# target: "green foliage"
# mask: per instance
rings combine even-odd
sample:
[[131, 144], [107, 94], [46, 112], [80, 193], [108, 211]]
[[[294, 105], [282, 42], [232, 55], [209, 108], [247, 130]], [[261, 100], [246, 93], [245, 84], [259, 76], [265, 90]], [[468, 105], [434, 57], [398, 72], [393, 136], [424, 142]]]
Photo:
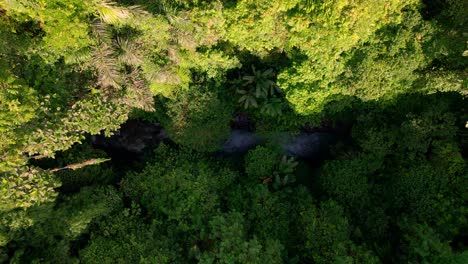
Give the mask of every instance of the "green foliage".
[[[86, 132], [97, 134], [104, 128], [110, 129], [105, 133], [109, 134], [109, 130], [116, 130], [126, 118], [126, 110], [96, 98], [92, 100], [87, 100], [77, 103], [67, 112], [57, 112], [49, 117], [48, 122], [36, 123], [28, 123], [24, 125], [14, 127], [16, 140], [14, 145], [7, 146], [3, 155], [7, 157], [0, 163], [2, 185], [0, 190], [5, 202], [5, 207], [11, 210], [12, 206], [20, 207], [28, 207], [34, 204], [49, 200], [55, 196], [54, 188], [58, 187], [57, 179], [48, 173], [34, 167], [24, 166], [25, 158], [21, 154], [25, 153], [39, 157], [53, 157], [55, 151], [65, 150], [71, 147], [74, 143], [83, 139]], [[41, 110], [47, 113], [51, 112], [46, 107]]]
[[8, 211], [18, 207], [27, 208], [36, 204], [53, 201], [57, 195], [54, 189], [60, 186], [60, 185], [56, 178], [51, 175], [51, 173], [37, 168], [26, 166], [16, 168], [11, 172], [1, 173], [0, 196], [2, 203], [0, 206], [0, 211]]
[[243, 188], [247, 188], [244, 198], [245, 200], [238, 204], [233, 204], [234, 210], [247, 213], [246, 218], [248, 219], [254, 234], [259, 238], [263, 240], [274, 239], [281, 241], [283, 243], [287, 240], [289, 233], [289, 223], [290, 217], [289, 213], [292, 208], [291, 202], [287, 200], [288, 189], [278, 193], [272, 193], [265, 184], [254, 184]]
[[160, 157], [160, 161], [146, 167], [144, 171], [140, 174], [129, 175], [124, 182], [124, 188], [130, 197], [140, 202], [151, 215], [156, 216], [163, 217], [169, 221], [175, 221], [179, 229], [183, 231], [192, 231], [199, 230], [217, 211], [222, 201], [220, 195], [227, 186], [232, 183], [235, 177], [235, 173], [226, 169], [218, 168], [214, 164], [204, 160], [202, 156], [190, 151], [186, 152], [178, 152], [170, 150], [163, 146], [156, 153], [157, 157]]
[[282, 109], [282, 100], [276, 96], [281, 95], [282, 90], [277, 86], [274, 80], [275, 75], [273, 69], [270, 68], [263, 71], [256, 70], [254, 65], [251, 66], [253, 75], [244, 75], [241, 79], [233, 81], [233, 83], [236, 87], [236, 92], [240, 94], [241, 96], [238, 101], [246, 109], [260, 107], [261, 112], [266, 115], [272, 117], [281, 115]]
[[38, 125], [38, 129], [33, 130], [27, 141], [27, 145], [23, 151], [31, 155], [52, 156], [55, 151], [65, 150], [71, 147], [74, 143], [84, 139], [84, 133], [98, 134], [101, 130], [105, 130], [106, 135], [110, 135], [112, 131], [117, 129], [127, 118], [127, 110], [120, 105], [113, 104], [96, 96], [86, 100], [80, 101], [73, 105], [69, 111], [64, 113], [60, 112], [53, 113], [51, 109], [46, 107], [42, 110], [50, 115], [48, 117], [48, 122]]
[[273, 117], [278, 116], [280, 116], [282, 113], [283, 103], [282, 99], [278, 98], [269, 98], [271, 99], [267, 99], [262, 105], [260, 111], [267, 116]]
[[448, 53], [446, 32], [435, 38], [436, 30], [433, 23], [423, 20], [419, 12], [419, 1], [389, 1], [383, 9], [380, 3], [357, 3], [345, 0], [315, 3], [296, 1], [280, 1], [240, 1], [236, 6], [223, 11], [226, 18], [224, 38], [247, 50], [262, 57], [279, 50], [286, 52], [293, 61], [292, 65], [281, 70], [278, 76], [278, 86], [285, 91], [287, 99], [298, 113], [305, 115], [320, 112], [328, 102], [335, 100], [338, 95], [347, 95], [356, 96], [365, 100], [392, 97], [405, 92], [419, 76], [417, 71], [426, 68], [433, 59], [447, 57]]
[[335, 199], [339, 202], [347, 205], [353, 208], [359, 208], [369, 201], [369, 190], [371, 186], [368, 182], [368, 174], [372, 172], [368, 167], [369, 166], [368, 159], [375, 158], [371, 156], [372, 157], [357, 157], [351, 160], [344, 160], [342, 161], [338, 160], [327, 163], [321, 176], [321, 186]]
[[332, 201], [328, 201], [323, 203], [318, 211], [320, 222], [316, 220], [305, 223], [305, 229], [304, 229], [306, 238], [305, 243], [305, 249], [308, 251], [307, 256], [316, 263], [327, 263], [335, 261], [339, 258], [346, 256], [347, 246], [349, 234], [349, 225], [347, 219], [343, 217], [343, 210], [338, 204]]
[[202, 254], [199, 258], [199, 263], [282, 263], [281, 257], [282, 245], [277, 241], [268, 241], [263, 245], [256, 239], [246, 240], [246, 225], [242, 214], [233, 212], [228, 214], [215, 217], [210, 222], [210, 231], [209, 238], [217, 247], [210, 252]]
[[249, 152], [246, 157], [246, 163], [245, 167], [247, 175], [253, 178], [258, 178], [271, 176], [278, 162], [280, 155], [277, 150], [266, 147], [259, 146]]
[[[387, 233], [392, 223], [403, 217], [410, 219], [411, 223], [430, 222], [437, 235], [443, 235], [444, 239], [453, 240], [461, 234], [448, 222], [455, 223], [459, 227], [466, 226], [459, 216], [465, 210], [459, 199], [465, 199], [459, 194], [463, 193], [455, 182], [464, 182], [466, 171], [466, 161], [462, 160], [456, 137], [463, 121], [459, 120], [456, 113], [460, 103], [456, 96], [439, 94], [425, 97], [414, 95], [400, 97], [398, 101], [379, 108], [364, 108], [353, 130], [353, 135], [358, 145], [352, 153], [342, 153], [338, 159], [327, 162], [319, 177], [320, 186], [326, 194], [344, 205], [359, 227], [358, 236], [366, 239], [370, 242], [380, 238]], [[447, 210], [453, 212], [444, 216], [442, 212]], [[402, 231], [401, 236], [405, 236], [407, 231]], [[391, 255], [391, 252], [378, 254]], [[446, 205], [452, 209], [443, 209]], [[441, 202], [442, 196], [445, 202]]]
[[390, 188], [396, 189], [392, 192], [395, 196], [394, 200], [396, 208], [407, 211], [412, 215], [417, 216], [422, 220], [427, 218], [434, 214], [432, 211], [434, 200], [439, 193], [445, 193], [447, 190], [447, 179], [445, 173], [438, 171], [433, 168], [426, 166], [416, 166], [408, 171], [402, 171], [400, 175], [393, 177], [394, 181]]
[[1, 140], [0, 149], [1, 153], [0, 169], [2, 185], [1, 193], [9, 193], [5, 200], [5, 209], [13, 206], [26, 207], [51, 199], [56, 195], [54, 189], [57, 185], [57, 180], [38, 169], [27, 165], [28, 156], [43, 157], [52, 157], [56, 151], [65, 150], [83, 139], [85, 133], [99, 133], [102, 129], [115, 130], [125, 121], [128, 109], [105, 98], [100, 94], [89, 95], [92, 78], [88, 71], [80, 71], [69, 63], [64, 63], [95, 43], [90, 31], [92, 19], [97, 18], [96, 8], [106, 3], [101, 1], [86, 2], [70, 0], [66, 1], [23, 1], [9, 0], [0, 2], [2, 20], [0, 48], [1, 88]]
[[405, 238], [405, 247], [408, 252], [408, 262], [429, 263], [464, 263], [468, 258], [466, 252], [457, 254], [453, 252], [448, 244], [440, 239], [434, 231], [428, 226], [424, 224], [414, 224], [410, 225], [407, 223], [402, 224], [402, 228], [409, 228], [408, 234]]
[[252, 90], [256, 98], [265, 98], [270, 95], [274, 95], [277, 92], [281, 92], [281, 91], [272, 79], [274, 75], [273, 74], [273, 69], [268, 69], [264, 71], [256, 71], [254, 66], [252, 64], [252, 69], [253, 75], [248, 75], [241, 77], [245, 82], [244, 86], [247, 86], [249, 90]]
[[434, 214], [432, 221], [426, 221], [433, 225], [435, 230], [437, 230], [439, 235], [442, 239], [449, 239], [455, 237], [463, 232], [461, 229], [468, 227], [468, 220], [466, 216], [468, 212], [468, 208], [464, 205], [461, 206], [460, 197], [450, 197], [450, 195], [442, 195], [438, 194], [436, 198], [432, 198], [436, 201], [433, 206]]
[[239, 99], [239, 103], [241, 103], [244, 107], [246, 109], [250, 108], [254, 108], [258, 107], [257, 101], [255, 95], [251, 94], [249, 91], [241, 90], [237, 90], [237, 91], [241, 96]]
[[0, 246], [7, 246], [10, 240], [16, 244], [16, 252], [14, 257], [25, 262], [36, 260], [43, 260], [63, 262], [71, 262], [72, 258], [70, 252], [71, 243], [79, 239], [81, 235], [87, 233], [90, 225], [94, 220], [113, 211], [121, 207], [121, 199], [113, 187], [94, 188], [83, 188], [81, 192], [65, 199], [59, 202], [55, 208], [51, 203], [33, 207], [25, 211], [20, 209], [1, 214], [1, 221], [0, 230], [7, 240]]
[[295, 173], [295, 168], [298, 164], [293, 157], [289, 157], [283, 156], [276, 171], [273, 174], [273, 182], [272, 186], [274, 189], [278, 189], [289, 184], [294, 183], [296, 179], [295, 178], [294, 171]]
[[250, 179], [257, 183], [260, 178], [267, 186], [271, 181], [271, 185], [274, 189], [278, 189], [282, 187], [295, 182], [295, 168], [298, 164], [293, 157], [281, 156], [279, 149], [268, 147], [259, 146], [249, 152], [245, 159], [245, 170]]
[[141, 210], [136, 206], [132, 206], [132, 208], [123, 210], [123, 211], [97, 221], [97, 228], [92, 233], [92, 239], [90, 244], [79, 252], [81, 263], [99, 263], [103, 262], [124, 263], [132, 262], [153, 263], [173, 263], [176, 261], [181, 261], [179, 245], [164, 234], [162, 227], [156, 222], [148, 224], [143, 221], [141, 217]]
[[[72, 0], [62, 1], [50, 1], [44, 2], [7, 0], [9, 1], [2, 1], [1, 6], [13, 21], [9, 22], [13, 25], [11, 29], [14, 33], [25, 34], [20, 30], [21, 24], [30, 24], [31, 27], [27, 29], [30, 33], [29, 35], [35, 39], [36, 45], [31, 48], [30, 52], [39, 54], [48, 62], [53, 62], [59, 59], [60, 56], [68, 56], [92, 43], [88, 33], [89, 28], [87, 15], [92, 17], [94, 5], [90, 3]], [[67, 32], [67, 37], [65, 38], [64, 32]]]
[[199, 151], [215, 151], [228, 136], [230, 127], [230, 122], [233, 111], [230, 105], [223, 101], [221, 96], [215, 92], [209, 91], [204, 91], [201, 87], [195, 86], [188, 91], [180, 93], [174, 100], [164, 101], [164, 105], [166, 111], [160, 118], [161, 122], [167, 129], [169, 135], [175, 142]]
[[2, 121], [0, 121], [0, 150], [1, 154], [0, 165], [0, 172], [11, 171], [17, 163], [22, 164], [21, 151], [16, 147], [18, 140], [18, 129], [28, 123], [32, 119], [36, 117], [36, 111], [38, 107], [37, 98], [33, 89], [25, 87], [26, 86], [16, 84], [14, 79], [8, 79], [3, 82], [0, 79], [0, 104], [1, 108], [0, 113], [0, 117]]
[[[0, 262], [10, 263], [426, 263], [466, 263], [467, 199], [467, 89], [466, 0], [317, 1], [295, 0], [232, 0], [214, 1], [196, 0], [156, 1], [0, 0]], [[296, 160], [270, 145], [256, 147], [239, 160], [213, 155], [230, 133], [231, 125], [266, 134], [277, 131], [325, 131], [340, 141], [323, 163]], [[130, 116], [160, 123], [171, 140], [171, 147], [162, 144], [152, 155], [97, 164], [108, 156], [87, 143], [92, 134], [112, 135]], [[295, 181], [298, 162], [307, 167], [304, 184]], [[249, 121], [233, 119], [235, 111], [248, 115]]]

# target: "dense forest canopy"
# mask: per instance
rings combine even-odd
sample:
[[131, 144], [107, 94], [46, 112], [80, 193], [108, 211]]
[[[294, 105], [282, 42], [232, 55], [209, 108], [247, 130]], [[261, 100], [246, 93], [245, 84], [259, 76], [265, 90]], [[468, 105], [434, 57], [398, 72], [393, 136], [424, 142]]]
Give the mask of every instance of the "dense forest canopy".
[[467, 239], [468, 229], [468, 78], [468, 1], [462, 0], [150, 0], [0, 0], [0, 263], [468, 263]]

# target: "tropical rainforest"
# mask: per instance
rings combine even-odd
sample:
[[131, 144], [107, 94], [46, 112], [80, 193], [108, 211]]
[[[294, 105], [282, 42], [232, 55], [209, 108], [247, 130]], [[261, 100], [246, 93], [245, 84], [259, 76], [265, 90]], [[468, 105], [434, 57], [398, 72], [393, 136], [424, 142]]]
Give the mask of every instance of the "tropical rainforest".
[[453, 263], [468, 263], [468, 80], [468, 0], [113, 0], [0, 0], [0, 263]]

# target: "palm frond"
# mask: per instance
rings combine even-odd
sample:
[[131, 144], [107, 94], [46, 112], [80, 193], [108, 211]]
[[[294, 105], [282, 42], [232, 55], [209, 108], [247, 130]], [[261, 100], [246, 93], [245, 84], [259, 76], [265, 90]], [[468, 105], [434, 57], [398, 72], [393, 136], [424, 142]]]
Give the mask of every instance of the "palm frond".
[[119, 53], [118, 60], [125, 64], [129, 65], [134, 66], [138, 65], [142, 63], [142, 59], [138, 49], [138, 47], [136, 43], [128, 39], [118, 37], [115, 42], [119, 50]]
[[164, 67], [166, 68], [161, 69], [153, 74], [149, 79], [151, 82], [164, 84], [175, 85], [181, 85], [184, 81], [181, 76], [181, 75], [176, 69], [168, 67]]
[[115, 24], [121, 22], [126, 19], [130, 17], [130, 12], [127, 10], [123, 8], [116, 6], [115, 3], [110, 2], [105, 0], [102, 0], [101, 2], [97, 4], [96, 9], [97, 13], [98, 13], [101, 20], [106, 23], [111, 24]]
[[122, 81], [119, 71], [117, 59], [113, 55], [113, 51], [109, 45], [105, 43], [101, 43], [93, 47], [93, 59], [92, 64], [96, 69], [98, 73], [98, 84], [105, 89], [108, 88], [120, 89], [121, 87], [119, 83]]
[[238, 90], [238, 93], [242, 94], [238, 101], [239, 103], [243, 104], [245, 109], [252, 108], [250, 107], [257, 108], [258, 106], [258, 104], [256, 100], [255, 96], [246, 91], [242, 90]]
[[85, 48], [67, 56], [63, 59], [65, 59], [65, 63], [70, 64], [84, 64], [92, 59], [92, 56], [91, 49], [87, 48]]
[[141, 77], [141, 73], [139, 69], [134, 69], [131, 73], [127, 75], [126, 82], [126, 95], [124, 98], [124, 103], [132, 107], [138, 108], [147, 111], [154, 111], [154, 101], [152, 93], [148, 86], [146, 81]]
[[132, 6], [127, 6], [126, 9], [135, 17], [139, 17], [151, 15], [147, 11], [140, 6], [138, 5], [134, 5]]
[[167, 1], [160, 1], [158, 6], [159, 12], [160, 13], [165, 15], [169, 17], [174, 16], [178, 11], [177, 6], [172, 3], [173, 2]]
[[98, 41], [98, 42], [102, 42], [111, 43], [112, 39], [112, 31], [109, 25], [104, 23], [101, 21], [96, 21], [93, 26], [93, 32], [96, 37], [97, 37]]
[[112, 45], [112, 31], [110, 26], [98, 20], [93, 27], [93, 32], [97, 39], [96, 45], [92, 47], [92, 55], [91, 66], [95, 68], [97, 72], [98, 84], [100, 86], [107, 92], [109, 92], [121, 89], [121, 84], [123, 80], [122, 74], [121, 74], [118, 61], [116, 57], [116, 53], [115, 49]]

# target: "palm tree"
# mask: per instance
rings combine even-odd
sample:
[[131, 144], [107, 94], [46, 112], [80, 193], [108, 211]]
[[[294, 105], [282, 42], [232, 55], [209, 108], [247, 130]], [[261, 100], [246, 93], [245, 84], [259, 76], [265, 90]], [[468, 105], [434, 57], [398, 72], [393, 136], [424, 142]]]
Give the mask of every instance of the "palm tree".
[[251, 107], [255, 107], [254, 108], [258, 107], [258, 105], [255, 96], [248, 91], [239, 89], [238, 88], [237, 92], [242, 95], [238, 101], [242, 104], [243, 104], [245, 109], [247, 109]]
[[96, 70], [97, 80], [97, 84], [102, 90], [105, 95], [129, 106], [138, 108], [149, 111], [154, 111], [154, 105], [153, 97], [146, 80], [140, 70], [143, 59], [137, 42], [125, 35], [119, 35], [115, 33], [113, 24], [119, 23], [123, 23], [135, 12], [140, 13], [144, 12], [135, 7], [125, 8], [119, 7], [110, 2], [104, 0], [97, 4], [97, 12], [100, 18], [93, 26], [93, 33], [96, 39], [96, 44], [90, 48], [90, 60], [88, 60], [87, 66]]
[[246, 109], [252, 107], [257, 108], [259, 99], [265, 102], [262, 106], [261, 111], [272, 116], [281, 114], [281, 100], [274, 97], [278, 94], [282, 92], [273, 80], [275, 76], [273, 69], [270, 68], [263, 71], [256, 70], [255, 66], [251, 65], [253, 75], [247, 75], [232, 82], [233, 85], [238, 87], [240, 86], [243, 88], [237, 88], [237, 93], [241, 94], [239, 101]]
[[252, 85], [255, 92], [255, 97], [260, 98], [266, 98], [269, 96], [273, 96], [276, 92], [281, 94], [281, 90], [272, 79], [274, 78], [274, 74], [273, 69], [270, 68], [264, 71], [257, 71], [252, 64], [252, 69], [253, 75], [243, 76], [242, 79], [246, 81], [245, 85], [249, 86]]

